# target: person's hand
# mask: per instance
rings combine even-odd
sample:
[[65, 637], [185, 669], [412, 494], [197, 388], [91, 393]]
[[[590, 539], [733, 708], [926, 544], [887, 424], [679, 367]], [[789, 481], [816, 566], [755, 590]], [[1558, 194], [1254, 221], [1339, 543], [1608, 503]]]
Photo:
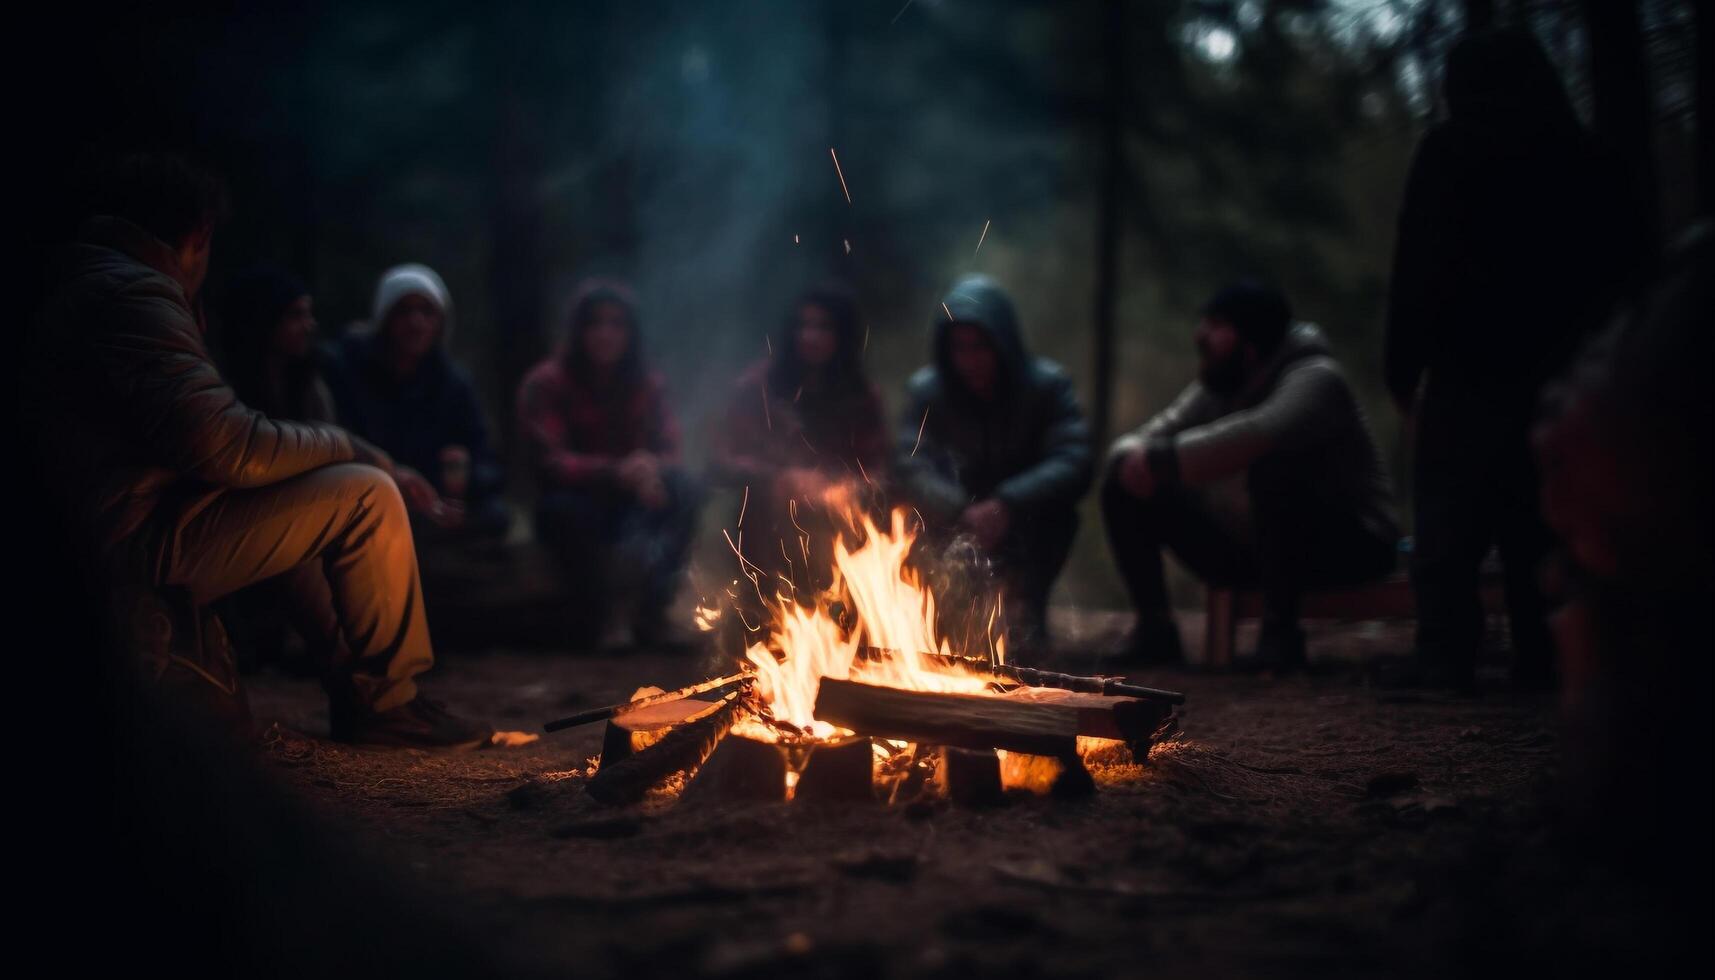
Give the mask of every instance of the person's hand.
[[395, 466], [393, 473], [394, 479], [409, 510], [431, 516], [444, 505], [434, 487], [417, 471], [407, 466]]
[[1147, 499], [1153, 494], [1155, 487], [1155, 478], [1149, 466], [1147, 450], [1141, 446], [1128, 451], [1119, 462], [1119, 480], [1121, 485], [1127, 492], [1140, 499]]
[[629, 490], [647, 509], [658, 510], [667, 503], [667, 495], [658, 456], [639, 449], [628, 455], [617, 464], [616, 474], [621, 484]]
[[960, 523], [970, 530], [980, 547], [985, 551], [993, 551], [1002, 543], [1010, 526], [1010, 514], [1005, 504], [998, 499], [989, 499], [968, 506], [961, 515]]
[[361, 464], [373, 466], [392, 476], [395, 475], [395, 464], [388, 454], [372, 443], [352, 433], [347, 433], [354, 452], [354, 461]]
[[462, 501], [445, 498], [440, 498], [423, 514], [436, 526], [451, 530], [462, 527], [465, 522], [466, 510]]
[[819, 471], [812, 468], [800, 467], [788, 469], [781, 473], [777, 480], [777, 489], [779, 496], [787, 498], [808, 498], [812, 500], [818, 500], [827, 487], [827, 480]]

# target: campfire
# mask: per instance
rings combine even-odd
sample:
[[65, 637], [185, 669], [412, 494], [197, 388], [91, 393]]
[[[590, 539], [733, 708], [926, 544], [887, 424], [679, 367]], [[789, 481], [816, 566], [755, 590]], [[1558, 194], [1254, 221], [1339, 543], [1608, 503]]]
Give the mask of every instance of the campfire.
[[600, 765], [587, 790], [605, 803], [634, 803], [652, 792], [681, 790], [684, 797], [905, 801], [941, 797], [964, 803], [996, 802], [1010, 792], [1082, 794], [1095, 788], [1082, 760], [1093, 753], [1126, 753], [1143, 760], [1151, 743], [1169, 727], [1183, 695], [1125, 684], [1119, 679], [1054, 673], [1008, 664], [998, 597], [988, 604], [984, 635], [958, 649], [938, 625], [936, 596], [908, 559], [916, 537], [905, 510], [894, 510], [885, 529], [836, 495], [826, 502], [847, 526], [833, 541], [833, 584], [807, 606], [788, 582], [770, 596], [765, 575], [735, 548], [744, 575], [727, 597], [736, 600], [746, 586], [767, 612], [764, 622], [748, 622], [738, 603], [698, 609], [699, 626], [711, 630], [736, 615], [745, 643], [737, 672], [675, 692], [641, 691], [633, 701], [549, 724], [549, 731], [606, 717], [608, 724]]

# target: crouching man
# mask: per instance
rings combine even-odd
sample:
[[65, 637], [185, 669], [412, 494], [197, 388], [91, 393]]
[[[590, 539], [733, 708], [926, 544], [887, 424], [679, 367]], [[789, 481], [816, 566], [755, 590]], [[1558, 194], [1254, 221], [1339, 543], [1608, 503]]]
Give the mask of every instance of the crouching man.
[[1158, 415], [1113, 445], [1101, 494], [1110, 545], [1133, 601], [1137, 619], [1121, 655], [1137, 662], [1174, 662], [1182, 659], [1179, 635], [1170, 614], [1161, 553], [1165, 546], [1210, 586], [1262, 589], [1266, 610], [1254, 666], [1291, 670], [1304, 665], [1305, 639], [1297, 620], [1303, 590], [1357, 583], [1385, 575], [1393, 565], [1398, 532], [1391, 510], [1391, 489], [1372, 438], [1342, 369], [1316, 326], [1294, 323], [1284, 295], [1247, 281], [1221, 290], [1204, 308], [1194, 336], [1200, 357], [1199, 378]]
[[433, 662], [409, 522], [386, 454], [332, 424], [271, 419], [241, 403], [209, 357], [197, 296], [208, 268], [214, 226], [225, 208], [219, 180], [172, 155], [141, 154], [119, 159], [99, 177], [91, 207], [37, 322], [33, 405], [44, 446], [46, 462], [88, 536], [81, 544], [113, 585], [182, 590], [200, 607], [253, 583], [280, 577], [289, 586], [299, 626], [322, 663], [334, 738], [352, 743], [471, 748], [489, 742], [491, 729], [459, 719], [418, 693], [413, 678]]

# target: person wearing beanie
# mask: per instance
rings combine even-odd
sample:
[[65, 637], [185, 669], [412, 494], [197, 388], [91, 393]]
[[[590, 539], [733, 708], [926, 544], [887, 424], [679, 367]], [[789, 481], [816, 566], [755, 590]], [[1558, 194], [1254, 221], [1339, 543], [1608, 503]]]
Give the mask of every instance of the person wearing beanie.
[[1028, 353], [1012, 300], [992, 278], [975, 274], [961, 279], [942, 297], [931, 322], [933, 362], [914, 373], [907, 386], [908, 404], [899, 422], [895, 470], [902, 497], [920, 512], [931, 537], [952, 535], [971, 542], [1000, 578], [1009, 640], [1014, 649], [1039, 647], [1048, 641], [1047, 606], [1051, 588], [1068, 558], [1077, 527], [1076, 503], [1092, 483], [1093, 467], [1090, 439], [1071, 379], [1058, 363]]
[[377, 283], [369, 326], [343, 335], [328, 351], [327, 377], [342, 424], [389, 452], [399, 465], [401, 490], [427, 545], [466, 538], [504, 536], [512, 520], [502, 495], [503, 475], [490, 444], [489, 431], [471, 379], [445, 349], [454, 324], [453, 300], [440, 276], [424, 264], [403, 264], [386, 270]]
[[[631, 639], [641, 645], [658, 648], [687, 646], [692, 638], [673, 626], [668, 611], [678, 592], [696, 523], [700, 493], [679, 460], [680, 434], [660, 375], [649, 367], [635, 301], [629, 288], [617, 282], [594, 280], [583, 283], [572, 305], [566, 334], [550, 355], [524, 376], [517, 398], [517, 416], [524, 441], [534, 457], [538, 494], [535, 534], [574, 578], [575, 644], [588, 647], [621, 647], [626, 621], [617, 615], [626, 592], [639, 595], [630, 617]], [[637, 589], [615, 588], [615, 579], [640, 578]]]
[[1203, 580], [1225, 588], [1261, 588], [1266, 604], [1261, 640], [1252, 665], [1287, 670], [1303, 667], [1305, 640], [1297, 619], [1300, 597], [1304, 589], [1351, 584], [1381, 577], [1392, 569], [1398, 536], [1389, 481], [1361, 409], [1318, 327], [1296, 322], [1284, 295], [1269, 286], [1246, 280], [1221, 289], [1203, 308], [1193, 337], [1200, 356], [1199, 377], [1163, 411], [1113, 444], [1101, 492], [1110, 547], [1132, 597], [1137, 621], [1118, 654], [1134, 662], [1173, 663], [1182, 659], [1179, 635], [1169, 609], [1161, 552], [1166, 547]]

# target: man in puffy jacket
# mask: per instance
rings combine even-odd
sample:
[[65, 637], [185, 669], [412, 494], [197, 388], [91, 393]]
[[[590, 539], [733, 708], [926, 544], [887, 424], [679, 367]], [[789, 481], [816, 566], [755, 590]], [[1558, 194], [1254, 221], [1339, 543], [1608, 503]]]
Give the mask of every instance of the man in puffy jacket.
[[410, 529], [387, 455], [332, 424], [273, 420], [241, 403], [210, 359], [197, 297], [206, 275], [214, 227], [225, 206], [219, 181], [176, 156], [138, 153], [118, 160], [102, 175], [94, 201], [39, 319], [30, 403], [46, 465], [81, 527], [85, 554], [113, 584], [182, 589], [200, 606], [261, 580], [290, 575], [325, 663], [334, 737], [354, 743], [467, 748], [489, 742], [491, 730], [459, 719], [419, 694], [412, 678], [433, 663]]
[[1110, 544], [1136, 607], [1137, 621], [1123, 654], [1131, 660], [1169, 662], [1181, 659], [1179, 635], [1169, 612], [1160, 550], [1166, 546], [1199, 577], [1218, 586], [1261, 588], [1267, 605], [1255, 665], [1291, 669], [1304, 664], [1304, 635], [1298, 624], [1299, 600], [1303, 589], [1355, 583], [1382, 576], [1392, 567], [1398, 533], [1391, 511], [1391, 490], [1377, 450], [1344, 373], [1316, 326], [1294, 323], [1285, 297], [1269, 287], [1245, 281], [1224, 289], [1205, 305], [1194, 337], [1201, 357], [1200, 376], [1160, 414], [1116, 442], [1110, 454], [1102, 497]]
[[903, 496], [920, 511], [931, 532], [966, 531], [1002, 576], [1014, 641], [1035, 644], [1046, 638], [1046, 607], [1051, 586], [1067, 560], [1077, 525], [1075, 504], [1092, 482], [1092, 457], [1088, 433], [1070, 378], [1057, 363], [1027, 354], [1011, 300], [991, 278], [973, 275], [959, 280], [944, 297], [933, 324], [933, 363], [917, 371], [908, 383], [906, 408], [900, 422], [896, 471]]

